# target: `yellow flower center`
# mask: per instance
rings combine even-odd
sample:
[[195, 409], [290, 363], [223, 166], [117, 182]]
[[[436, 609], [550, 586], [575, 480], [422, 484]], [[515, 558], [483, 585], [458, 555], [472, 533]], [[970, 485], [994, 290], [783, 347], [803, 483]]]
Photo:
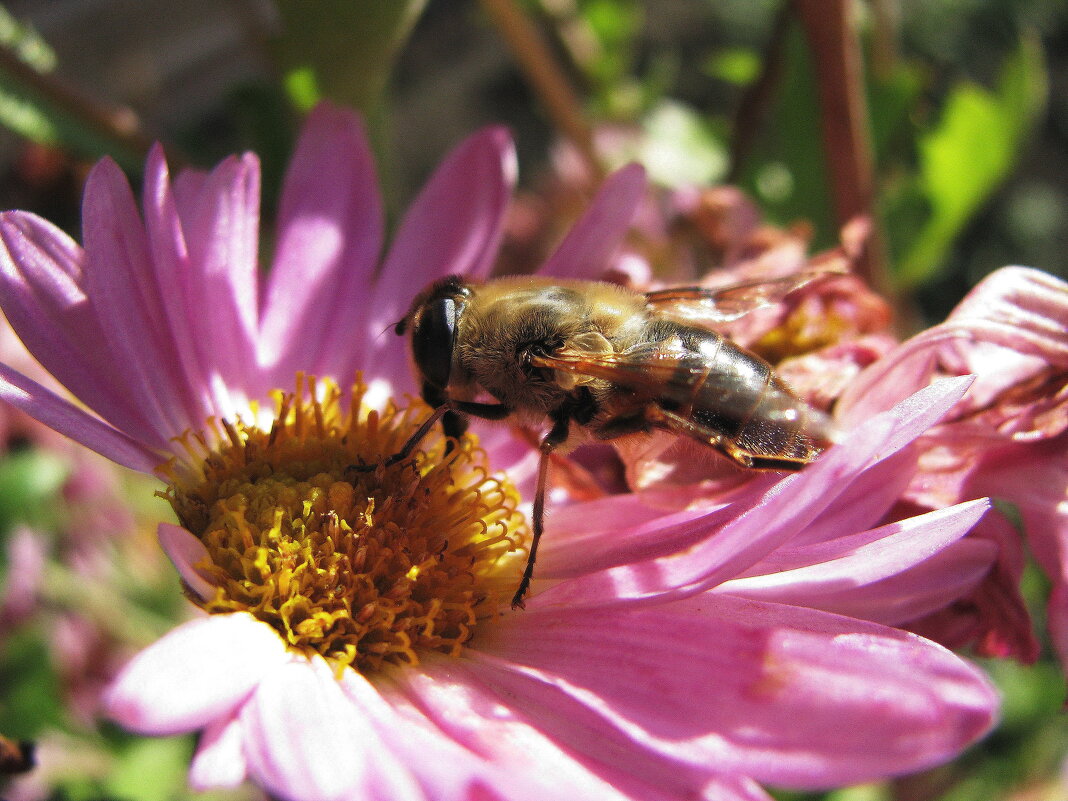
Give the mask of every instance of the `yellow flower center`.
[[417, 663], [422, 650], [458, 654], [481, 621], [494, 617], [515, 591], [524, 560], [525, 522], [517, 510], [518, 494], [505, 478], [491, 474], [473, 435], [449, 447], [440, 433], [430, 433], [410, 457], [387, 466], [385, 460], [398, 452], [430, 410], [420, 402], [402, 410], [391, 404], [381, 414], [362, 405], [365, 388], [358, 379], [346, 397], [333, 382], [298, 379], [296, 393], [276, 393], [273, 423], [266, 428], [237, 421], [211, 425], [212, 435], [185, 435], [179, 440], [191, 457], [164, 466], [170, 484], [164, 494], [181, 522], [207, 546], [208, 561], [196, 567], [216, 588], [214, 598], [194, 599], [210, 613], [245, 611], [270, 624], [293, 649], [367, 672], [390, 663]]

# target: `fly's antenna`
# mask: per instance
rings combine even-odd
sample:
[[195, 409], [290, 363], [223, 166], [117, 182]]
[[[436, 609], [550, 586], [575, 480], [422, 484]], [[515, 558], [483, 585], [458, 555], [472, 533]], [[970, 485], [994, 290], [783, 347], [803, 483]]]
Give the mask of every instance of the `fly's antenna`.
[[381, 338], [385, 334], [392, 329], [395, 334], [399, 336], [403, 335], [407, 328], [407, 317], [399, 319], [396, 323], [392, 323], [383, 328], [376, 337], [376, 340]]

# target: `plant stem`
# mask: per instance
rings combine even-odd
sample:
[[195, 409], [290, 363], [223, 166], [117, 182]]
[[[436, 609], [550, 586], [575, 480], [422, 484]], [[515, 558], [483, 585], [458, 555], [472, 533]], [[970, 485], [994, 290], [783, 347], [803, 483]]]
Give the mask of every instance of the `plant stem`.
[[591, 129], [587, 122], [577, 95], [543, 38], [531, 22], [512, 0], [481, 0], [484, 9], [507, 43], [530, 84], [541, 100], [552, 122], [576, 148], [593, 176], [598, 180], [604, 176], [605, 171], [595, 151]]
[[874, 208], [874, 172], [862, 75], [863, 67], [859, 43], [851, 22], [852, 0], [793, 0], [793, 8], [803, 28], [813, 60], [819, 100], [823, 146], [830, 175], [832, 198], [838, 223], [843, 226], [854, 217], [865, 216], [871, 221], [871, 236], [866, 250], [857, 263], [857, 272], [877, 291], [889, 293], [890, 285], [885, 266], [885, 249]]

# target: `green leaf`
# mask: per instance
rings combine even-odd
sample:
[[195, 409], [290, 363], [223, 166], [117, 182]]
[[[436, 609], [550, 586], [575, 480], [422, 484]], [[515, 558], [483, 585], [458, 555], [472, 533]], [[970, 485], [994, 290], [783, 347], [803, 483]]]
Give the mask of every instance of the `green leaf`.
[[135, 170], [140, 168], [141, 156], [120, 146], [112, 139], [98, 132], [84, 121], [56, 105], [16, 77], [0, 68], [0, 123], [18, 135], [38, 143], [61, 148], [80, 157], [92, 160], [109, 154], [125, 168]]
[[956, 237], [972, 216], [1010, 172], [1045, 100], [1047, 81], [1038, 44], [1025, 38], [1017, 51], [1005, 62], [996, 91], [992, 92], [972, 83], [963, 82], [952, 91], [944, 107], [939, 125], [920, 140], [920, 190], [929, 208], [928, 218], [896, 265], [898, 277], [904, 285], [915, 285], [935, 273]]
[[21, 61], [38, 72], [45, 73], [53, 71], [57, 64], [56, 54], [31, 25], [23, 24], [8, 12], [5, 6], [0, 5], [0, 45], [12, 53]]
[[839, 789], [828, 793], [826, 801], [892, 801], [893, 796], [890, 788], [885, 784], [865, 784]]
[[757, 199], [771, 222], [784, 225], [799, 219], [811, 221], [815, 232], [813, 246], [817, 249], [836, 244], [839, 231], [832, 210], [819, 116], [819, 106], [813, 69], [804, 39], [798, 27], [794, 26], [789, 32], [785, 48], [782, 83], [775, 88], [775, 101], [755, 136], [742, 131], [741, 139], [754, 139], [737, 182]]
[[377, 119], [381, 111], [382, 96], [390, 76], [396, 55], [422, 10], [427, 0], [395, 0], [391, 2], [353, 2], [349, 0], [322, 0], [312, 3], [301, 0], [279, 0], [276, 4], [282, 23], [282, 34], [274, 43], [274, 51], [286, 78], [286, 86], [296, 107], [306, 109], [322, 97], [357, 107], [371, 120]]
[[901, 61], [894, 64], [893, 68], [877, 75], [872, 71], [868, 72], [867, 100], [873, 151], [877, 165], [882, 168], [892, 157], [895, 142], [913, 136], [913, 125], [910, 117], [921, 95], [924, 83], [923, 71], [917, 64]]
[[0, 662], [0, 733], [17, 740], [37, 738], [44, 729], [56, 726], [64, 718], [60, 682], [51, 665], [48, 646], [37, 632], [28, 629], [5, 634]]
[[121, 144], [34, 85], [34, 74], [47, 75], [55, 69], [57, 60], [53, 51], [32, 27], [22, 25], [0, 4], [0, 45], [4, 50], [5, 65], [0, 66], [0, 123], [22, 137], [41, 144], [62, 148], [78, 156], [92, 159], [111, 154], [122, 166], [134, 170], [139, 169], [141, 156]]
[[590, 49], [584, 67], [602, 92], [611, 92], [615, 84], [627, 81], [632, 69], [637, 36], [641, 32], [642, 18], [640, 7], [631, 0], [586, 0], [580, 5], [579, 13], [599, 46]]
[[138, 739], [122, 753], [105, 785], [110, 797], [134, 801], [167, 801], [185, 796], [187, 768], [192, 755], [192, 739], [188, 737]]
[[736, 47], [721, 49], [711, 56], [705, 64], [704, 71], [711, 76], [729, 83], [740, 86], [748, 85], [758, 77], [761, 66], [760, 54], [752, 48]]

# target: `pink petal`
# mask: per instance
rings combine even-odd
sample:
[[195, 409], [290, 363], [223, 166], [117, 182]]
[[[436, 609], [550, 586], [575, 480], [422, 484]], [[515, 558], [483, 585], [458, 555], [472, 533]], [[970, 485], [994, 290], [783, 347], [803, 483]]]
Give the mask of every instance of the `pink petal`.
[[[309, 114], [285, 179], [278, 216], [279, 239], [264, 298], [259, 362], [276, 370], [276, 381], [292, 382], [297, 369], [349, 381], [353, 375], [352, 354], [365, 348], [365, 316], [370, 310], [369, 287], [382, 244], [384, 223], [382, 205], [370, 146], [359, 118], [352, 112], [323, 102]], [[327, 320], [322, 316], [327, 309], [335, 310]]]
[[[1049, 600], [1047, 628], [1062, 663], [1068, 664], [1068, 520], [1068, 432], [1055, 438], [1024, 444], [1009, 443], [987, 448], [960, 490], [962, 496], [987, 493], [1012, 503], [1019, 513], [1030, 550], [1054, 585]], [[1009, 650], [1025, 659], [1036, 654], [1029, 631], [1020, 628], [1026, 615], [1019, 603], [1017, 590], [1019, 566], [1010, 563], [1005, 566], [1008, 572], [997, 585], [989, 588], [991, 598], [976, 600], [988, 606], [987, 615], [995, 619], [995, 630], [988, 635], [995, 653]]]
[[648, 598], [667, 593], [694, 593], [714, 586], [738, 575], [789, 540], [798, 536], [856, 480], [864, 481], [864, 470], [899, 451], [938, 419], [958, 400], [970, 382], [968, 378], [947, 379], [925, 388], [890, 411], [874, 417], [847, 434], [844, 441], [806, 469], [781, 480], [765, 491], [764, 484], [755, 484], [764, 496], [751, 499], [741, 495], [736, 502], [746, 511], [718, 529], [708, 531], [709, 536], [685, 552], [640, 563], [625, 565], [558, 584], [530, 598], [528, 607], [551, 604], [572, 606]]
[[9, 322], [35, 358], [72, 393], [103, 417], [135, 436], [153, 444], [164, 445], [165, 441], [145, 418], [141, 411], [113, 378], [114, 360], [93, 309], [81, 288], [83, 253], [76, 243], [48, 222], [26, 212], [7, 212], [0, 215], [0, 298]]
[[790, 541], [790, 548], [841, 536], [842, 532], [862, 531], [886, 519], [886, 515], [904, 494], [910, 482], [917, 475], [917, 458], [919, 445], [909, 446], [872, 466], [855, 480], [802, 532]]
[[178, 349], [191, 344], [177, 341], [167, 326], [160, 288], [149, 253], [147, 237], [126, 179], [113, 161], [104, 158], [93, 169], [87, 178], [83, 208], [85, 252], [84, 281], [85, 293], [95, 309], [114, 361], [108, 372], [117, 379], [155, 430], [166, 438], [203, 423], [202, 404], [196, 395], [200, 388], [192, 385], [184, 375]]
[[538, 451], [529, 444], [517, 437], [503, 425], [473, 420], [472, 430], [479, 436], [480, 446], [486, 451], [488, 463], [496, 469], [504, 472], [523, 498], [532, 498], [535, 490], [538, 461]]
[[209, 579], [211, 578], [198, 572], [197, 565], [208, 559], [209, 554], [202, 541], [183, 527], [167, 523], [159, 523], [157, 537], [164, 552], [174, 565], [185, 584], [202, 599], [207, 600], [215, 596], [215, 586]]
[[[731, 580], [719, 588], [746, 586], [752, 589], [798, 588], [811, 580], [818, 593], [846, 583], [854, 586], [879, 581], [916, 565], [932, 556], [967, 534], [991, 506], [989, 499], [981, 499], [930, 512], [887, 524], [876, 529], [793, 548], [780, 549], [764, 563], [757, 564], [749, 573], [750, 578]], [[760, 567], [766, 568], [760, 573], [754, 573]]]
[[[151, 148], [146, 163], [143, 192], [145, 223], [151, 255], [156, 267], [160, 285], [167, 289], [161, 296], [169, 327], [177, 340], [191, 343], [193, 339], [192, 323], [187, 315], [188, 304], [183, 280], [189, 270], [187, 247], [170, 187], [169, 175], [162, 147], [158, 143]], [[197, 361], [194, 347], [179, 348], [178, 356], [182, 359], [184, 374], [198, 386], [205, 386], [204, 371]], [[202, 408], [203, 418], [209, 416], [208, 408]]]
[[247, 766], [243, 750], [244, 734], [239, 720], [235, 717], [222, 717], [209, 724], [198, 738], [196, 750], [191, 762], [188, 779], [191, 788], [200, 791], [223, 787], [235, 787], [247, 779]]
[[479, 761], [472, 752], [461, 748], [426, 720], [407, 700], [392, 690], [392, 682], [388, 676], [377, 677], [373, 686], [364, 675], [346, 670], [341, 679], [341, 688], [362, 719], [371, 724], [387, 749], [411, 770], [425, 797], [441, 801], [450, 801], [469, 798], [480, 777]]
[[623, 616], [609, 608], [581, 611], [563, 609], [527, 611], [493, 630], [471, 655], [480, 662], [480, 678], [556, 741], [587, 754], [613, 753], [634, 772], [652, 771], [657, 763], [679, 776], [711, 769], [795, 788], [848, 784], [915, 770], [947, 760], [985, 733], [994, 721], [997, 695], [982, 673], [937, 645], [897, 630], [807, 609], [706, 594], [679, 602], [628, 610]]
[[166, 459], [164, 455], [112, 427], [4, 365], [0, 364], [0, 399], [19, 409], [50, 428], [119, 464], [140, 472], [151, 473]]
[[670, 512], [647, 505], [638, 494], [626, 494], [550, 509], [546, 519], [545, 539], [539, 552], [537, 575], [543, 579], [568, 578], [619, 565], [642, 561], [680, 551], [708, 536], [709, 531], [721, 526], [738, 513], [735, 504], [724, 504], [716, 508]]
[[[470, 798], [506, 798], [510, 801], [528, 798], [532, 801], [541, 798], [503, 764], [458, 744], [422, 715], [407, 698], [393, 688], [393, 682], [387, 677], [378, 677], [373, 686], [364, 676], [348, 670], [342, 678], [342, 688], [364, 719], [369, 721], [391, 753], [405, 765], [418, 783], [423, 797], [443, 801], [463, 801]], [[511, 778], [508, 794], [493, 793], [489, 788], [505, 773]]]
[[232, 408], [221, 386], [245, 388], [247, 375], [251, 371], [257, 320], [257, 250], [259, 239], [259, 164], [254, 154], [228, 158], [196, 182], [197, 192], [184, 198], [181, 204], [172, 190], [161, 150], [150, 154], [145, 184], [145, 216], [154, 260], [159, 272], [171, 334], [179, 343], [189, 343], [180, 350], [188, 374], [202, 393], [201, 417], [232, 414]]
[[206, 170], [194, 168], [182, 168], [174, 181], [173, 190], [175, 205], [181, 220], [192, 220], [196, 213], [196, 209], [208, 179], [209, 174]]
[[[936, 512], [930, 518], [922, 514], [898, 520], [880, 527], [859, 532], [842, 534], [846, 529], [824, 532], [825, 536], [819, 539], [795, 538], [750, 567], [746, 572], [731, 580], [732, 583], [744, 578], [764, 576], [806, 568], [852, 555], [859, 549], [870, 546], [889, 536], [913, 536], [917, 528], [932, 524], [937, 526], [941, 519]], [[955, 508], [949, 513], [954, 521], [971, 521], [974, 514], [981, 514], [989, 505], [987, 498], [977, 502], [983, 507], [976, 512], [969, 503], [962, 510]], [[965, 526], [960, 529], [961, 534], [968, 530]], [[946, 543], [941, 543], [939, 547], [945, 547]], [[959, 515], [960, 510], [964, 512], [964, 516]]]
[[813, 608], [892, 626], [913, 629], [912, 622], [945, 609], [956, 601], [967, 607], [969, 596], [990, 572], [998, 551], [992, 543], [969, 537], [954, 543], [915, 567], [880, 581], [830, 595], [812, 604]]
[[564, 278], [596, 278], [610, 266], [610, 259], [616, 253], [625, 234], [630, 226], [646, 188], [645, 171], [640, 165], [630, 164], [607, 177], [589, 207], [553, 254], [537, 272], [542, 275]]
[[1031, 549], [1042, 568], [1053, 578], [1059, 573], [1068, 553], [1068, 434], [1055, 439], [1026, 445], [1001, 443], [1001, 447], [989, 447], [984, 450], [978, 464], [960, 490], [961, 494], [988, 495], [1008, 500], [1019, 509]]
[[[1056, 365], [1062, 370], [1068, 367], [1068, 284], [1042, 272], [1015, 267], [998, 270], [975, 287], [943, 324], [934, 326], [907, 341], [862, 372], [838, 401], [843, 420], [861, 420], [875, 409], [885, 407], [927, 383], [938, 370], [962, 373], [977, 372], [979, 376], [973, 395], [991, 394], [987, 384], [999, 384], [1006, 369], [1004, 359], [1008, 358], [1036, 365]], [[1001, 360], [990, 360], [990, 345], [1003, 351]]]
[[508, 201], [516, 178], [516, 158], [511, 138], [505, 129], [491, 126], [468, 138], [447, 157], [410, 207], [399, 228], [377, 282], [371, 302], [364, 301], [364, 341], [370, 344], [360, 365], [367, 375], [383, 376], [400, 392], [415, 390], [407, 366], [404, 341], [392, 335], [391, 326], [403, 316], [414, 296], [432, 281], [453, 273], [477, 279], [487, 275], [500, 243]]
[[774, 801], [774, 799], [763, 790], [758, 783], [747, 777], [741, 776], [725, 776], [714, 779], [705, 787], [703, 798], [727, 801]]
[[123, 669], [105, 694], [104, 708], [107, 715], [133, 731], [151, 735], [168, 735], [194, 731], [232, 714], [267, 674], [291, 659], [281, 639], [270, 627], [247, 614], [237, 613], [204, 617], [183, 624], [135, 656]]
[[[497, 693], [486, 684], [484, 667], [466, 660], [430, 660], [418, 669], [396, 672], [380, 691], [398, 719], [409, 726], [382, 724], [382, 729], [392, 729], [391, 747], [406, 758], [421, 775], [428, 798], [444, 801], [481, 797], [468, 788], [493, 789], [492, 797], [516, 801], [540, 801], [547, 798], [664, 801], [697, 796], [696, 789], [706, 784], [712, 769], [682, 778], [674, 771], [666, 769], [645, 773], [633, 770], [630, 755], [611, 745], [602, 756], [596, 747], [574, 749], [536, 725], [513, 706], [511, 695]], [[439, 743], [426, 742], [418, 735], [422, 728], [436, 733]], [[641, 745], [633, 744], [634, 758], [641, 760]], [[385, 720], [385, 714], [371, 712], [372, 716]]]
[[424, 799], [408, 772], [383, 745], [368, 721], [345, 695], [331, 669], [320, 658], [311, 661], [299, 660], [274, 666], [259, 684], [254, 695], [241, 711], [241, 722], [246, 732], [246, 751], [250, 774], [274, 796], [295, 801], [347, 801], [358, 798], [370, 801], [415, 801]]
[[1068, 367], [1068, 330], [1065, 325], [1068, 320], [1068, 283], [1047, 273], [1025, 267], [1006, 267], [993, 272], [971, 290], [946, 320], [958, 323], [969, 320], [988, 321], [1011, 328], [1007, 339], [991, 341], [1015, 349], [1061, 367]]
[[[795, 565], [787, 568], [780, 559], [766, 566], [774, 571], [725, 582], [715, 590], [755, 600], [793, 604], [832, 611], [845, 611], [841, 601], [855, 597], [858, 588], [897, 578], [946, 549], [966, 534], [990, 508], [986, 499], [939, 510], [887, 525], [859, 536], [847, 537], [793, 551], [789, 556]], [[993, 543], [975, 542], [957, 555], [962, 562], [939, 566], [946, 573], [922, 576], [933, 586], [947, 584], [957, 569], [964, 569], [969, 577], [962, 584], [973, 584], [991, 567], [997, 551]], [[902, 619], [913, 619], [924, 612], [915, 612]], [[938, 586], [938, 595], [945, 589]], [[918, 574], [911, 577], [914, 583]]]

